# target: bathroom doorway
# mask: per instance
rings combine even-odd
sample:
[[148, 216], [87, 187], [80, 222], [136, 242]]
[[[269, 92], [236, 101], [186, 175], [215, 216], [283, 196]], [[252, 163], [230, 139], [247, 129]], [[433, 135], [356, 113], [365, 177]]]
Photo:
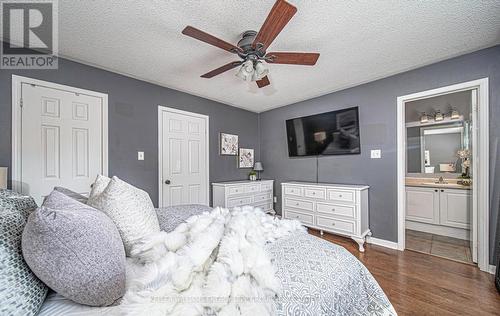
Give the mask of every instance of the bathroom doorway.
[[483, 271], [488, 269], [488, 189], [488, 125], [487, 78], [476, 81], [422, 92], [398, 98], [398, 249], [403, 250], [411, 250], [469, 264], [477, 264]]

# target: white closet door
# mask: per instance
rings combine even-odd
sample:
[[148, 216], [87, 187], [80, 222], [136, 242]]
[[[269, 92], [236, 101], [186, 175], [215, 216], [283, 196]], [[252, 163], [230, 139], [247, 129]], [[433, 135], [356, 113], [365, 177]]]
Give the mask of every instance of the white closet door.
[[187, 112], [182, 112], [174, 110], [161, 110], [160, 130], [161, 132], [161, 153], [160, 157], [161, 161], [161, 197], [160, 206], [166, 206], [186, 204], [204, 204], [208, 205], [208, 152], [207, 129], [208, 123], [208, 117], [201, 117], [193, 113], [192, 115]]
[[55, 89], [22, 83], [22, 125], [21, 129], [22, 137], [21, 169], [23, 193], [33, 196], [38, 204], [42, 202], [44, 197], [50, 193], [54, 186], [62, 186], [83, 194], [89, 194], [90, 186], [98, 173], [103, 173], [103, 149], [102, 102], [101, 98]]

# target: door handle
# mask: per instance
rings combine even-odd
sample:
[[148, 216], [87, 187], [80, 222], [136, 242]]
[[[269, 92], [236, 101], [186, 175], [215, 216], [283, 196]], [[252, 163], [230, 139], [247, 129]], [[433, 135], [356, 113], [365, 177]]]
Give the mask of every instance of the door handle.
[[172, 182], [169, 180], [165, 180], [165, 182], [164, 183], [168, 185]]

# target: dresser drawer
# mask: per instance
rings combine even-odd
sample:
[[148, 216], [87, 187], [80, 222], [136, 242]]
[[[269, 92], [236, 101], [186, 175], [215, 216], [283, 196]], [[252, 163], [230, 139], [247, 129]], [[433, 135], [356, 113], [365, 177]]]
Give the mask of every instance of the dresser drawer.
[[244, 186], [234, 186], [226, 188], [228, 196], [229, 195], [236, 195], [241, 194], [245, 192], [244, 189], [245, 189]]
[[261, 186], [260, 191], [264, 192], [267, 191], [271, 191], [273, 188], [273, 184], [271, 183], [262, 183]]
[[318, 216], [316, 218], [317, 222], [316, 225], [320, 227], [322, 227], [326, 229], [336, 231], [341, 233], [350, 234], [355, 234], [356, 226], [355, 228], [355, 223], [354, 221], [335, 219], [326, 217]]
[[266, 193], [261, 193], [254, 196], [254, 202], [257, 203], [267, 201], [272, 199], [272, 193], [270, 192]]
[[323, 201], [326, 197], [326, 193], [325, 189], [317, 188], [305, 188], [304, 191], [304, 196], [310, 198], [322, 199]]
[[236, 198], [228, 199], [227, 207], [231, 207], [247, 205], [252, 204], [253, 200], [252, 197], [242, 197], [240, 198]]
[[303, 196], [303, 193], [302, 188], [296, 187], [285, 187], [284, 190], [284, 194], [287, 195], [299, 196]]
[[313, 211], [313, 203], [308, 201], [304, 201], [298, 200], [297, 199], [285, 198], [285, 207], [289, 207], [301, 209], [309, 211]]
[[308, 214], [305, 214], [297, 212], [286, 210], [285, 213], [286, 214], [285, 217], [287, 219], [295, 219], [305, 224], [313, 225], [313, 216]]
[[268, 203], [258, 203], [254, 204], [255, 207], [259, 207], [260, 208], [265, 212], [266, 212], [273, 209], [273, 206], [271, 202], [266, 202]]
[[247, 193], [252, 193], [259, 192], [260, 190], [260, 186], [259, 184], [256, 184], [252, 185], [248, 185], [244, 187], [244, 192]]
[[320, 213], [323, 213], [329, 215], [336, 215], [354, 218], [355, 216], [355, 207], [353, 206], [342, 205], [323, 203], [319, 203], [319, 201], [316, 205], [316, 211]]
[[355, 202], [355, 196], [354, 192], [350, 191], [345, 191], [333, 189], [329, 189], [328, 191], [327, 189], [327, 199], [330, 200], [346, 202], [353, 203]]

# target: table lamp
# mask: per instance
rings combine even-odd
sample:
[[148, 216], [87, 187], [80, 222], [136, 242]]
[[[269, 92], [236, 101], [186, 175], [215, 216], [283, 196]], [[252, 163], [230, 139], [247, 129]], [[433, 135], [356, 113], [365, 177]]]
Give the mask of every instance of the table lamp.
[[258, 175], [258, 179], [256, 180], [261, 180], [260, 173], [260, 172], [264, 170], [263, 167], [262, 163], [260, 162], [255, 162], [253, 170], [256, 171], [257, 171]]

